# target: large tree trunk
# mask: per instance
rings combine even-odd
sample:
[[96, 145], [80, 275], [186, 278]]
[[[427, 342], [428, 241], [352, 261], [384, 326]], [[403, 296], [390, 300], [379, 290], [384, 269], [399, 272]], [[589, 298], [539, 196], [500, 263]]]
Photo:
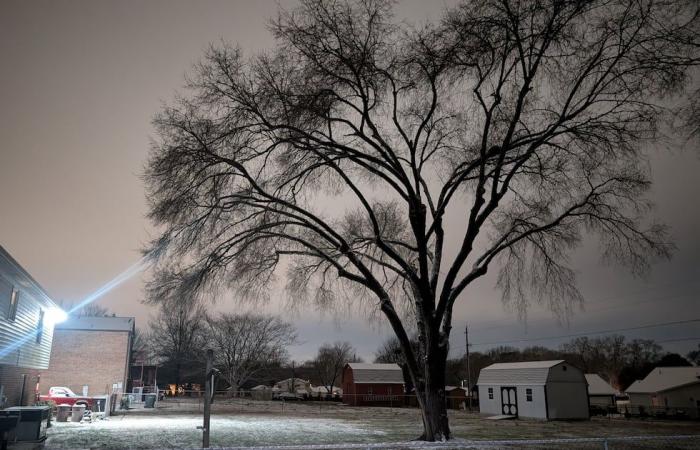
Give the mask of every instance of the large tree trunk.
[[445, 358], [442, 354], [444, 352], [434, 351], [429, 353], [425, 360], [424, 376], [424, 384], [415, 390], [420, 403], [424, 428], [424, 433], [419, 438], [420, 440], [433, 441], [441, 441], [450, 439], [451, 435], [448, 420], [446, 405], [445, 390], [445, 367], [446, 363]]

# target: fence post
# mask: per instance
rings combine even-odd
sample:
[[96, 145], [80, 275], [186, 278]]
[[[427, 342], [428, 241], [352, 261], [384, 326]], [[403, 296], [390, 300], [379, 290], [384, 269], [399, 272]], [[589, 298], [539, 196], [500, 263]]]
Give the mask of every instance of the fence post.
[[603, 448], [604, 450], [608, 450], [608, 443], [607, 439], [604, 439], [603, 444]]
[[203, 432], [203, 448], [209, 448], [210, 426], [210, 417], [211, 399], [213, 392], [213, 386], [211, 380], [211, 375], [213, 367], [213, 350], [208, 349], [206, 353], [206, 369], [205, 382], [204, 405]]

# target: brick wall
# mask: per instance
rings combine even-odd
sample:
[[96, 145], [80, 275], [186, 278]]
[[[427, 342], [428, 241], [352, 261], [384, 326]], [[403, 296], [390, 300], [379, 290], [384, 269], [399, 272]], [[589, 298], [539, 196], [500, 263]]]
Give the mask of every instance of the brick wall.
[[77, 395], [82, 395], [83, 385], [88, 385], [88, 395], [101, 395], [111, 393], [112, 384], [122, 382], [125, 389], [127, 378], [127, 361], [130, 342], [130, 333], [115, 331], [99, 331], [69, 330], [55, 329], [49, 369], [41, 372], [41, 394], [47, 394], [50, 387], [55, 386], [65, 386], [71, 388]]
[[[3, 394], [7, 400], [5, 407], [24, 405], [30, 405], [34, 403], [35, 395], [35, 389], [38, 378], [41, 371], [37, 369], [30, 369], [14, 366], [4, 365], [0, 365], [0, 384], [3, 388]], [[23, 375], [26, 375], [24, 397], [20, 399], [22, 389]]]

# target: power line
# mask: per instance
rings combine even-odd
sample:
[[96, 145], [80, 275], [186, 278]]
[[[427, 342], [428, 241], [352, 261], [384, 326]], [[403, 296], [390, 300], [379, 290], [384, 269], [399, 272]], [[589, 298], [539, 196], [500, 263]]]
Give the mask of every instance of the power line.
[[543, 341], [563, 338], [580, 337], [598, 334], [603, 334], [644, 329], [683, 324], [700, 322], [700, 318], [686, 320], [661, 323], [632, 327], [605, 330], [593, 331], [564, 335], [544, 337], [521, 339], [517, 340], [499, 341], [475, 343], [471, 343], [472, 346], [479, 345], [494, 345], [518, 343], [522, 342]]
[[[620, 304], [618, 305], [605, 306], [601, 308], [584, 309], [582, 312], [584, 314], [592, 312], [597, 312], [623, 308], [644, 304], [681, 299], [691, 296], [694, 293], [685, 293], [666, 297], [657, 297], [640, 301]], [[504, 325], [501, 325], [472, 329], [472, 331], [488, 331], [508, 327], [509, 323]], [[513, 320], [505, 319], [499, 319], [486, 322], [484, 323], [511, 322]], [[599, 301], [592, 301], [593, 304], [601, 302]], [[535, 322], [539, 320], [536, 319]], [[608, 299], [612, 300], [613, 298]]]

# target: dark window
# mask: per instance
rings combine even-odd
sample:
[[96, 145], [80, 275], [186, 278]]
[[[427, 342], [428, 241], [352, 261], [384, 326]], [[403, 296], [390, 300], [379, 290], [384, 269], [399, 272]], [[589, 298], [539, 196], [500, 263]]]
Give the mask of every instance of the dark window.
[[39, 344], [41, 343], [43, 335], [44, 321], [45, 310], [40, 310], [39, 315], [39, 319], [37, 324], [36, 337], [36, 343]]
[[532, 402], [532, 390], [531, 388], [527, 388], [526, 391], [526, 401], [528, 402]]
[[8, 321], [13, 321], [16, 319], [16, 315], [20, 296], [20, 292], [15, 288], [13, 286], [11, 295], [10, 300], [9, 308], [7, 317]]
[[493, 392], [493, 388], [488, 388], [488, 397], [489, 399], [493, 399], [494, 397]]

